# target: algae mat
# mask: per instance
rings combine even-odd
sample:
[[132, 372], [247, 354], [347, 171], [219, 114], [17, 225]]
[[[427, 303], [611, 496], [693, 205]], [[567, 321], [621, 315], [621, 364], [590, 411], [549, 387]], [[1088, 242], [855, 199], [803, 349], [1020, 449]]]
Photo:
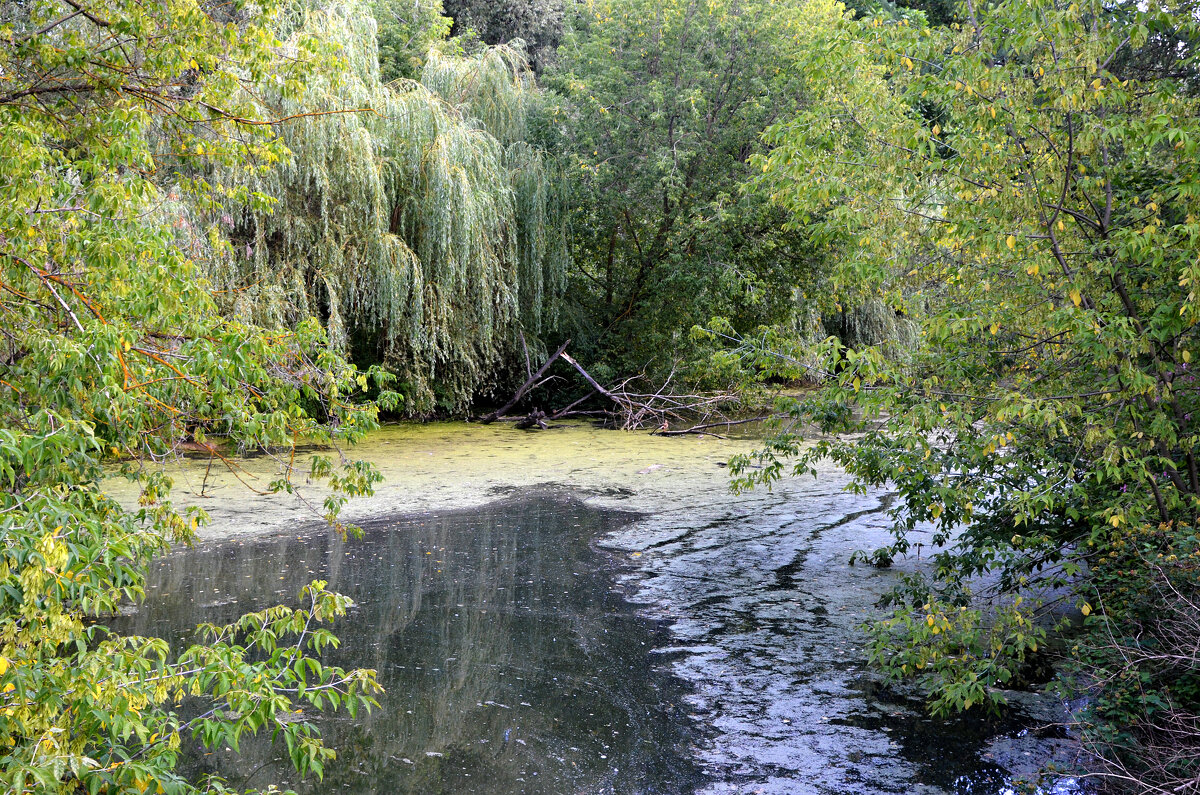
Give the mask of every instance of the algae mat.
[[[343, 515], [351, 521], [365, 521], [374, 517], [475, 507], [515, 493], [535, 493], [555, 486], [571, 490], [591, 506], [660, 513], [728, 499], [728, 474], [723, 465], [733, 454], [754, 449], [752, 439], [723, 439], [710, 436], [662, 437], [647, 433], [598, 430], [589, 424], [569, 423], [544, 431], [519, 431], [506, 424], [432, 423], [389, 425], [371, 433], [365, 441], [342, 452], [349, 458], [375, 463], [385, 478], [373, 497], [351, 500]], [[308, 505], [290, 494], [256, 494], [281, 475], [281, 463], [267, 456], [236, 460], [234, 470], [218, 460], [191, 457], [163, 465], [175, 482], [175, 502], [204, 507], [213, 522], [200, 532], [200, 541], [217, 540], [278, 532], [318, 521], [312, 505], [319, 506], [326, 492], [315, 486], [306, 487]], [[107, 482], [106, 490], [129, 505], [136, 499], [135, 486], [116, 476]], [[307, 455], [299, 455], [294, 465], [303, 484]]]

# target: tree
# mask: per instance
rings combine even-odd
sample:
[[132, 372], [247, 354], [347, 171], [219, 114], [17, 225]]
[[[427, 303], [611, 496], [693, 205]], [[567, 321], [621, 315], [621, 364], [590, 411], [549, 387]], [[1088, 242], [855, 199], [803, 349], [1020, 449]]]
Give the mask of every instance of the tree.
[[523, 41], [535, 67], [542, 70], [554, 57], [554, 52], [562, 39], [566, 13], [563, 0], [523, 0], [519, 2], [496, 3], [485, 0], [450, 0], [445, 6], [446, 12], [453, 20], [453, 34], [457, 36], [476, 35], [481, 42], [491, 45], [508, 44], [517, 39]]
[[803, 232], [781, 230], [784, 216], [761, 194], [740, 192], [739, 185], [750, 176], [749, 156], [763, 150], [760, 134], [769, 123], [796, 111], [802, 98], [795, 65], [795, 41], [807, 22], [804, 4], [610, 1], [579, 6], [547, 84], [569, 99], [560, 147], [568, 153], [573, 192], [572, 244], [575, 266], [569, 291], [575, 305], [574, 326], [567, 332], [593, 361], [603, 357], [615, 372], [635, 372], [650, 363], [665, 370], [682, 347], [681, 331], [720, 313], [741, 329], [788, 318], [796, 307], [791, 290], [805, 281], [816, 258]]
[[[822, 349], [826, 388], [792, 407], [796, 417], [840, 436], [803, 446], [797, 434], [783, 435], [764, 454], [766, 470], [740, 469], [745, 483], [763, 482], [828, 456], [851, 471], [859, 487], [888, 484], [899, 493], [895, 543], [874, 557], [883, 564], [921, 540], [936, 548], [931, 575], [897, 594], [896, 613], [879, 626], [874, 656], [893, 675], [921, 677], [933, 690], [935, 711], [998, 702], [1043, 640], [1035, 616], [1061, 610], [1064, 597], [1082, 608], [1086, 631], [1072, 649], [1074, 673], [1095, 690], [1084, 736], [1108, 774], [1149, 792], [1174, 791], [1195, 780], [1200, 684], [1194, 633], [1180, 617], [1195, 600], [1200, 471], [1195, 454], [1199, 398], [1190, 369], [1197, 350], [1196, 251], [1200, 225], [1195, 47], [1198, 19], [1194, 3], [1138, 4], [1040, 1], [965, 5], [963, 25], [939, 29], [891, 15], [813, 26], [809, 88], [821, 100], [768, 132], [760, 186], [833, 247], [830, 301], [878, 300], [920, 324], [920, 347], [906, 363], [891, 362], [872, 346], [848, 349], [831, 340]], [[826, 20], [841, 16], [840, 6], [821, 3]]]
[[401, 79], [418, 79], [424, 64], [426, 55], [433, 46], [443, 41], [449, 33], [452, 20], [444, 16], [440, 0], [419, 0], [413, 3], [402, 0], [374, 0], [371, 9], [377, 24], [377, 43], [381, 78], [385, 83]]
[[[218, 232], [193, 225], [190, 209], [225, 199], [200, 176], [211, 163], [261, 165], [284, 155], [275, 131], [288, 122], [260, 101], [256, 87], [273, 81], [282, 96], [296, 96], [313, 70], [332, 67], [335, 55], [312, 37], [296, 39], [284, 58], [273, 32], [283, 22], [276, 6], [221, 3], [42, 0], [0, 6], [0, 292], [0, 773], [6, 792], [219, 792], [221, 781], [186, 782], [174, 770], [183, 736], [194, 735], [209, 747], [236, 743], [244, 732], [268, 731], [283, 737], [298, 769], [318, 774], [333, 752], [322, 747], [312, 724], [294, 714], [306, 708], [370, 706], [377, 688], [372, 672], [323, 667], [315, 654], [336, 639], [318, 625], [344, 613], [349, 603], [315, 583], [305, 589], [303, 609], [273, 608], [224, 627], [204, 627], [200, 644], [177, 651], [158, 639], [114, 636], [96, 621], [140, 594], [146, 560], [191, 535], [205, 515], [172, 506], [169, 479], [140, 462], [177, 455], [182, 447], [256, 449], [280, 456], [282, 472], [272, 491], [294, 489], [289, 453], [297, 442], [351, 442], [374, 423], [375, 406], [349, 399], [367, 379], [331, 351], [317, 323], [269, 331], [221, 316], [203, 269], [225, 246]], [[322, 512], [334, 526], [343, 499], [369, 490], [378, 477], [367, 467], [318, 457], [312, 474], [332, 487]], [[102, 492], [100, 479], [117, 467], [142, 483], [140, 506], [127, 510]], [[186, 719], [175, 706], [186, 697], [199, 697], [206, 706]]]
[[[239, 162], [213, 169], [208, 178], [232, 196], [196, 221], [223, 225], [233, 243], [210, 271], [231, 314], [265, 325], [288, 327], [309, 317], [321, 320], [336, 348], [363, 364], [381, 364], [398, 377], [406, 414], [464, 410], [481, 391], [494, 387], [523, 360], [519, 332], [529, 333], [531, 343], [552, 327], [566, 269], [565, 202], [559, 170], [529, 139], [529, 121], [542, 99], [521, 51], [511, 47], [484, 48], [468, 56], [433, 48], [425, 53], [419, 79], [382, 83], [374, 21], [365, 2], [346, 0], [306, 14], [295, 26], [288, 48], [316, 39], [336, 48], [347, 68], [313, 74], [302, 98], [293, 97], [268, 81], [260, 90], [296, 120], [280, 129], [279, 141], [287, 150], [274, 168], [246, 171]], [[271, 198], [249, 207], [239, 197], [248, 193]]]

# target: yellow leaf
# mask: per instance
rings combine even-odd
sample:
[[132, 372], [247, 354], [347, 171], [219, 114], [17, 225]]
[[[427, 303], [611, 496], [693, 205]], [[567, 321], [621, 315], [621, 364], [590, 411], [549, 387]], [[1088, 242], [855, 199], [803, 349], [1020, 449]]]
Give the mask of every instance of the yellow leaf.
[[1080, 306], [1081, 302], [1081, 296], [1080, 291], [1076, 289], [1070, 291], [1069, 295], [1073, 303], [1076, 307]]
[[1110, 518], [1110, 524], [1114, 527], [1120, 526], [1121, 518], [1119, 515], [1115, 515]]
[[1084, 603], [1081, 608], [1081, 611], [1084, 616], [1089, 616], [1092, 611], [1091, 605]]
[[0, 656], [0, 676], [2, 676], [7, 670], [9, 666], [9, 662], [7, 658]]
[[1190, 362], [1191, 356], [1190, 351], [1186, 350], [1182, 352], [1182, 358], [1185, 363]]
[[1015, 236], [1010, 234], [1006, 239], [1006, 245], [1010, 250], [1014, 250], [1015, 248], [1016, 239]]
[[993, 106], [989, 108], [990, 114], [993, 119], [996, 117], [996, 112], [994, 106]]
[[996, 335], [999, 329], [999, 323], [993, 323], [990, 327], [991, 334]]

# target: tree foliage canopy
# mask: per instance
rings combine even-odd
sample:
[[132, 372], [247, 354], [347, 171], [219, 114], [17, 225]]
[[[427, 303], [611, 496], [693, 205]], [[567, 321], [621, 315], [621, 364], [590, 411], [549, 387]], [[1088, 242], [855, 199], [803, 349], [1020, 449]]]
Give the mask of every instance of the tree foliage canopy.
[[216, 208], [208, 220], [227, 225], [232, 242], [214, 276], [234, 314], [270, 326], [290, 327], [306, 317], [320, 318], [337, 350], [353, 353], [359, 362], [380, 363], [399, 376], [407, 414], [464, 409], [482, 388], [497, 385], [496, 372], [516, 362], [519, 329], [539, 336], [551, 322], [566, 267], [563, 198], [556, 169], [526, 138], [527, 122], [540, 100], [521, 51], [507, 47], [485, 48], [468, 57], [428, 50], [418, 80], [382, 81], [374, 20], [363, 2], [340, 2], [306, 14], [284, 46], [295, 51], [314, 38], [335, 47], [346, 68], [312, 74], [303, 97], [292, 98], [268, 80], [261, 90], [297, 119], [281, 128], [279, 142], [287, 149], [276, 168], [253, 170], [237, 162], [211, 175], [236, 198], [246, 192], [267, 197], [261, 205], [226, 204]]
[[[331, 752], [321, 746], [311, 722], [293, 719], [300, 705], [370, 706], [374, 674], [323, 667], [312, 654], [335, 639], [317, 625], [345, 612], [348, 603], [316, 583], [306, 590], [304, 610], [275, 609], [205, 633], [205, 640], [183, 651], [158, 640], [112, 636], [96, 621], [142, 591], [144, 563], [176, 541], [189, 539], [204, 515], [172, 507], [169, 479], [138, 462], [177, 455], [181, 445], [229, 444], [236, 449], [286, 450], [298, 441], [351, 440], [374, 423], [374, 407], [348, 400], [367, 380], [328, 349], [322, 329], [312, 322], [269, 332], [222, 315], [203, 273], [224, 242], [188, 221], [187, 208], [229, 199], [198, 177], [210, 163], [270, 164], [282, 156], [275, 111], [261, 102], [254, 88], [271, 80], [283, 96], [295, 96], [312, 70], [331, 64], [328, 48], [311, 38], [297, 39], [288, 58], [280, 59], [273, 29], [283, 23], [274, 7], [118, 0], [80, 4], [47, 1], [3, 4], [0, 16], [0, 336], [0, 779], [6, 792], [222, 791], [220, 781], [186, 782], [173, 770], [182, 740], [194, 735], [207, 746], [235, 745], [244, 732], [269, 731], [282, 735], [298, 768], [319, 774]], [[334, 487], [322, 512], [334, 524], [344, 497], [369, 490], [375, 478], [369, 469], [321, 459], [314, 474]], [[100, 479], [116, 467], [142, 482], [140, 506], [120, 506], [100, 490]], [[193, 718], [180, 717], [177, 703], [194, 696], [207, 705]], [[287, 466], [272, 490], [292, 489], [292, 470]]]
[[685, 348], [685, 330], [720, 313], [742, 328], [789, 319], [794, 309], [793, 287], [804, 283], [816, 258], [802, 233], [782, 229], [783, 215], [761, 194], [738, 190], [750, 173], [749, 156], [764, 149], [759, 138], [764, 127], [796, 110], [803, 96], [795, 50], [807, 20], [806, 4], [614, 0], [580, 5], [547, 83], [571, 101], [562, 147], [568, 153], [573, 192], [572, 238], [576, 265], [570, 292], [577, 312], [570, 336], [604, 354], [618, 370], [638, 370], [657, 358], [654, 367], [665, 368], [669, 354]]
[[450, 0], [445, 4], [445, 11], [453, 20], [454, 35], [472, 34], [483, 42], [491, 45], [511, 43], [515, 38], [522, 41], [539, 67], [552, 60], [563, 36], [568, 4], [561, 0], [520, 0], [516, 2], [495, 3], [488, 0]]
[[[896, 674], [922, 676], [935, 690], [935, 708], [948, 709], [998, 701], [1044, 633], [1030, 623], [1039, 604], [1050, 610], [1067, 590], [1083, 608], [1089, 633], [1074, 649], [1082, 670], [1101, 683], [1088, 740], [1110, 764], [1177, 784], [1196, 772], [1180, 759], [1157, 758], [1164, 739], [1195, 749], [1196, 731], [1169, 733], [1196, 720], [1200, 671], [1163, 622], [1195, 598], [1200, 476], [1195, 452], [1200, 398], [1191, 369], [1198, 354], [1197, 251], [1200, 234], [1200, 136], [1193, 74], [1197, 21], [1194, 4], [1039, 3], [967, 4], [963, 24], [937, 29], [897, 14], [850, 20], [831, 2], [811, 27], [809, 87], [819, 101], [768, 131], [759, 185], [837, 252], [827, 263], [831, 301], [878, 300], [921, 325], [920, 349], [900, 368], [872, 347], [848, 349], [831, 340], [823, 354], [830, 387], [793, 407], [797, 417], [844, 436], [806, 446], [787, 434], [765, 453], [768, 469], [742, 472], [751, 481], [770, 480], [792, 463], [799, 472], [828, 455], [854, 473], [860, 486], [891, 484], [899, 493], [896, 542], [876, 558], [882, 562], [922, 541], [940, 549], [931, 580], [913, 583], [893, 618], [880, 627], [879, 661]], [[999, 607], [988, 619], [973, 608], [979, 595]]]

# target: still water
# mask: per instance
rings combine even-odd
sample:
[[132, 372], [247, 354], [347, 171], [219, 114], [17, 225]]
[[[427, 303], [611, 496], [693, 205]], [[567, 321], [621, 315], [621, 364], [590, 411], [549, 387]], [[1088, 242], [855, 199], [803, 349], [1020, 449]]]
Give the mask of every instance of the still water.
[[[1015, 781], [1052, 760], [1070, 766], [1075, 752], [1060, 703], [1041, 694], [1010, 693], [1013, 706], [996, 720], [973, 713], [947, 722], [929, 719], [915, 693], [882, 686], [865, 661], [863, 623], [878, 615], [877, 598], [922, 561], [907, 558], [888, 571], [846, 564], [852, 552], [888, 539], [887, 493], [847, 494], [847, 476], [835, 470], [748, 494], [730, 495], [723, 461], [748, 445], [736, 440], [677, 440], [575, 427], [529, 435], [492, 427], [445, 425], [386, 428], [354, 452], [377, 459], [389, 480], [363, 510], [365, 538], [345, 541], [304, 524], [230, 484], [202, 503], [218, 518], [209, 542], [162, 559], [150, 574], [148, 601], [118, 621], [122, 632], [158, 635], [183, 643], [198, 622], [224, 623], [271, 604], [293, 604], [302, 585], [320, 578], [358, 604], [334, 629], [344, 642], [331, 663], [376, 669], [386, 691], [372, 715], [323, 719], [322, 734], [339, 755], [322, 782], [299, 780], [269, 742], [244, 742], [241, 751], [190, 749], [193, 772], [218, 772], [236, 789], [278, 783], [306, 793], [744, 793], [758, 795], [1010, 795], [1023, 791]], [[1037, 792], [1078, 793], [1071, 779], [1051, 778]], [[201, 463], [179, 474], [182, 482], [209, 475]], [[418, 505], [465, 507], [422, 514]]]
[[684, 792], [693, 790], [702, 778], [690, 749], [695, 733], [684, 710], [683, 685], [652, 651], [667, 644], [663, 626], [639, 616], [614, 588], [613, 561], [589, 542], [629, 520], [627, 516], [551, 496], [498, 503], [475, 510], [370, 523], [363, 539], [344, 541], [325, 531], [213, 546], [165, 557], [151, 576], [149, 601], [117, 626], [120, 631], [186, 640], [186, 629], [200, 622], [227, 623], [245, 612], [292, 601], [301, 587], [316, 577], [358, 603], [349, 618], [334, 627], [343, 645], [328, 661], [347, 667], [375, 668], [385, 689], [380, 708], [353, 721], [343, 714], [321, 723], [326, 743], [339, 752], [322, 782], [303, 782], [291, 771], [281, 750], [263, 742], [244, 742], [241, 751], [192, 756], [193, 771], [218, 772], [237, 788], [275, 782], [306, 792], [384, 793], [527, 793]]

